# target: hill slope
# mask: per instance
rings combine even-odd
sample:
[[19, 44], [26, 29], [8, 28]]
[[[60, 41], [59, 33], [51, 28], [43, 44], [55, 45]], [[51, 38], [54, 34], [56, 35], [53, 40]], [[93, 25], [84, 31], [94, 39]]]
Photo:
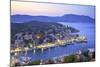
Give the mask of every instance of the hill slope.
[[59, 17], [59, 16], [54, 17], [44, 16], [37, 16], [23, 15], [12, 15], [11, 17], [11, 21], [14, 22], [20, 23], [23, 22], [35, 21], [46, 22], [93, 22], [96, 20], [88, 16], [80, 15], [69, 14], [65, 14], [65, 15]]

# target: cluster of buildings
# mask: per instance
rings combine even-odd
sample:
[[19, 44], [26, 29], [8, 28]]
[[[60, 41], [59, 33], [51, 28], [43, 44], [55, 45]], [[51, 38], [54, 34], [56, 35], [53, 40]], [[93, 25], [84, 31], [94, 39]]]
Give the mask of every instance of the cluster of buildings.
[[[57, 40], [64, 40], [66, 38], [70, 38], [73, 36], [69, 34], [71, 33], [71, 31], [70, 27], [66, 26], [68, 27], [59, 26], [57, 27], [53, 25], [51, 25], [51, 29], [50, 29], [46, 31], [31, 32], [21, 32], [17, 33], [13, 36], [14, 37], [10, 39], [12, 39], [11, 44], [12, 49], [16, 48], [17, 47], [30, 47], [34, 46], [32, 47], [39, 45], [39, 44], [48, 43], [52, 42], [52, 43], [56, 41]], [[28, 45], [31, 44], [33, 45]]]
[[[46, 47], [50, 47], [55, 46], [60, 44], [60, 45], [73, 43], [74, 42], [76, 41], [79, 42], [83, 40], [84, 42], [85, 38], [84, 36], [80, 36], [77, 34], [71, 34], [73, 33], [70, 33], [74, 31], [75, 33], [75, 30], [72, 31], [72, 27], [71, 29], [68, 25], [67, 27], [61, 26], [57, 26], [57, 27], [53, 25], [51, 25], [51, 29], [49, 29], [45, 31], [30, 32], [20, 32], [15, 34], [12, 39], [11, 44], [11, 59], [12, 57], [11, 61], [12, 59], [12, 64], [15, 64], [16, 62], [20, 62], [19, 59], [18, 54], [19, 56], [19, 50], [21, 53], [24, 48], [26, 52], [25, 54], [27, 54], [27, 51], [32, 48], [36, 48], [38, 45], [38, 49], [39, 47], [40, 49]], [[58, 63], [59, 60], [59, 64], [60, 63], [64, 61], [63, 58], [58, 59], [59, 58], [51, 60], [55, 62], [53, 63]], [[41, 60], [41, 64], [44, 64], [49, 63], [48, 59], [46, 63], [46, 60], [45, 63], [42, 61]], [[28, 62], [31, 60], [25, 59], [29, 61]], [[29, 57], [26, 57], [23, 59], [27, 58]], [[13, 51], [14, 55], [12, 53]]]

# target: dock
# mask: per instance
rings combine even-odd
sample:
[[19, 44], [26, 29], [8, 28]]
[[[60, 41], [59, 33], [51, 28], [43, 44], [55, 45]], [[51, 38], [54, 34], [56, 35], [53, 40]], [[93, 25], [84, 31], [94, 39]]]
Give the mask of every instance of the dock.
[[28, 51], [37, 49], [41, 49], [42, 50], [54, 47], [59, 46], [63, 46], [76, 43], [80, 43], [87, 42], [86, 37], [84, 36], [80, 36], [76, 38], [66, 39], [68, 40], [64, 39], [66, 40], [59, 40], [59, 38], [56, 42], [52, 43], [46, 43], [40, 44], [34, 47], [28, 48], [30, 47], [25, 47], [22, 49], [21, 47], [13, 49], [12, 51], [11, 49], [11, 53], [19, 52], [24, 51]]

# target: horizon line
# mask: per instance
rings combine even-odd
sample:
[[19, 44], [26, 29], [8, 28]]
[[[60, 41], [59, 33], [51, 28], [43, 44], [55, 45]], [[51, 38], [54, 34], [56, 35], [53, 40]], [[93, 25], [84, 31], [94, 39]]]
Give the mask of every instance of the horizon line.
[[67, 15], [75, 15], [82, 16], [89, 17], [93, 19], [95, 19], [95, 16], [94, 18], [87, 15], [83, 15], [73, 14], [64, 14], [60, 16], [54, 16], [42, 15], [34, 15], [22, 14], [14, 14], [9, 16], [21, 15], [19, 16], [23, 15], [24, 16], [39, 16], [52, 17], [61, 17]]

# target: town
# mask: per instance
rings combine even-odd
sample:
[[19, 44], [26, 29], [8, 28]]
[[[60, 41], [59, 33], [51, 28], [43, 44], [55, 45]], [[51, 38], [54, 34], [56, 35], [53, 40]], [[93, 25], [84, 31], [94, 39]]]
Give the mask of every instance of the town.
[[[80, 35], [76, 32], [80, 32], [79, 31], [69, 26], [65, 26], [60, 24], [48, 23], [50, 24], [44, 24], [42, 23], [41, 27], [35, 27], [33, 28], [37, 28], [39, 29], [31, 32], [24, 31], [26, 32], [21, 32], [15, 33], [13, 37], [12, 36], [11, 47], [11, 56], [12, 60], [11, 58], [12, 65], [13, 65], [20, 62], [20, 59], [19, 61], [18, 56], [21, 55], [19, 54], [23, 52], [25, 55], [25, 59], [24, 57], [25, 64], [26, 64], [31, 61], [29, 60], [32, 58], [28, 57], [27, 56], [28, 51], [33, 51], [34, 54], [38, 51], [40, 50], [42, 52], [48, 49], [52, 48], [56, 48], [57, 46], [62, 47], [69, 45], [74, 45], [74, 43], [86, 43], [87, 41], [86, 37], [84, 35]], [[40, 24], [40, 22], [37, 22], [37, 24]], [[44, 25], [46, 25], [45, 27]], [[49, 25], [48, 27], [47, 25], [48, 25]], [[22, 60], [21, 62], [23, 62]], [[27, 60], [27, 63], [26, 62]]]

